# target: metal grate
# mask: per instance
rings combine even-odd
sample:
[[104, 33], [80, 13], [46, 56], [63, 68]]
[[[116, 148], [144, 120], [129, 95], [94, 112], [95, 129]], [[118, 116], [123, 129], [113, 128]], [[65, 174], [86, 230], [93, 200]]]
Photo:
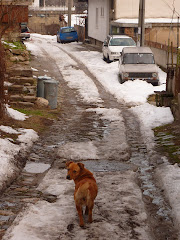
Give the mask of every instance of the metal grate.
[[129, 73], [129, 77], [136, 78], [152, 78], [152, 73], [146, 73], [138, 72], [136, 73]]

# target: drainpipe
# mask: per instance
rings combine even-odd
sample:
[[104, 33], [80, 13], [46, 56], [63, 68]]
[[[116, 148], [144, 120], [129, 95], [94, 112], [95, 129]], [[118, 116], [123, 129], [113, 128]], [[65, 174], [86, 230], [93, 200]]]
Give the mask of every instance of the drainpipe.
[[178, 16], [177, 29], [177, 48], [179, 48], [179, 18]]

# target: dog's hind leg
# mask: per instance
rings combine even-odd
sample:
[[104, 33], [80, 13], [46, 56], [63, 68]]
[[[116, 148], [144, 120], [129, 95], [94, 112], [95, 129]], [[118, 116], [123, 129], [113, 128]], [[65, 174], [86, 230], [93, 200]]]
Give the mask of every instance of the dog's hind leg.
[[88, 206], [86, 206], [85, 213], [85, 215], [88, 215], [89, 211]]
[[83, 213], [82, 208], [81, 206], [76, 205], [76, 207], [79, 217], [79, 223], [80, 227], [84, 227]]
[[88, 206], [88, 222], [91, 223], [92, 223], [92, 211], [94, 204], [93, 202], [91, 206]]

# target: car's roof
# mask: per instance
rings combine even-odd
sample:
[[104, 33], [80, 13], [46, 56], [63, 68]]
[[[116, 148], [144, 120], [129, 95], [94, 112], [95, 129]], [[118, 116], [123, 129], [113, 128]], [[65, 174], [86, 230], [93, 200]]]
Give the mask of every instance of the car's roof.
[[61, 27], [61, 29], [73, 28], [75, 27], [66, 26], [68, 27]]
[[132, 47], [134, 48], [130, 47], [124, 47], [123, 50], [124, 53], [153, 53], [152, 50], [148, 47]]
[[108, 35], [108, 37], [115, 38], [132, 38], [126, 35]]

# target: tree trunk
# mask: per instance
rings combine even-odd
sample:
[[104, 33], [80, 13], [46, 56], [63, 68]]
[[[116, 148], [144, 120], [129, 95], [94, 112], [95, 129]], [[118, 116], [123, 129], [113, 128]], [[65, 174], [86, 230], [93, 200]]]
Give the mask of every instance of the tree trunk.
[[5, 53], [4, 48], [1, 42], [1, 39], [0, 42], [0, 119], [2, 119], [5, 115], [5, 95], [4, 88], [5, 74], [6, 70], [5, 57]]

